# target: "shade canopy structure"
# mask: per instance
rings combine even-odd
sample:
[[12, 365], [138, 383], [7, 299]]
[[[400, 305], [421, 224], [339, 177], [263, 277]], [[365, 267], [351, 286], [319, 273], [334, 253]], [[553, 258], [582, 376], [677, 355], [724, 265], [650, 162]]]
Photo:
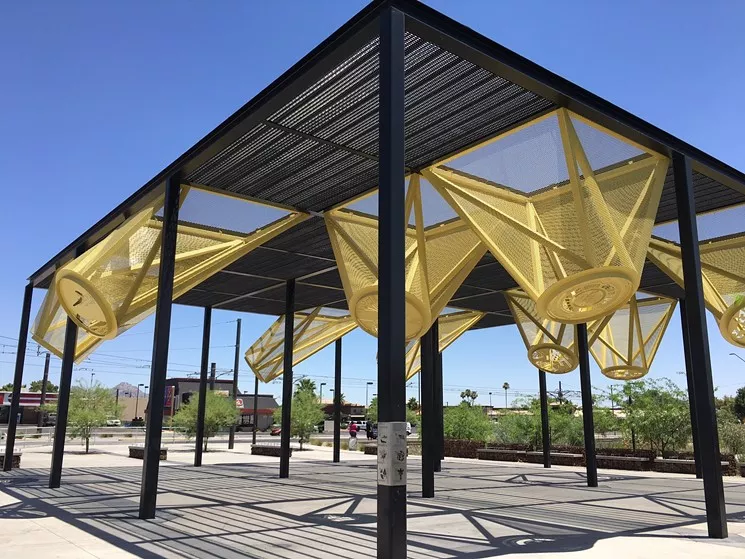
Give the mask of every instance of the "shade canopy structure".
[[674, 299], [639, 294], [630, 299], [629, 303], [618, 310], [603, 324], [597, 324], [590, 350], [604, 376], [614, 380], [636, 380], [646, 375], [649, 371], [658, 348], [677, 303]]
[[[451, 309], [446, 309], [446, 311], [438, 317], [438, 330], [439, 334], [438, 347], [439, 352], [442, 352], [462, 335], [478, 323], [483, 318], [484, 313], [473, 311], [462, 311]], [[411, 341], [407, 346], [406, 357], [406, 380], [408, 381], [421, 371], [421, 344], [419, 339]]]
[[[596, 320], [622, 306], [639, 287], [647, 248], [660, 200], [669, 162], [668, 158], [614, 135], [607, 130], [563, 108], [490, 140], [475, 150], [422, 172], [451, 204], [462, 218], [473, 226], [492, 253], [536, 304], [537, 311], [542, 317], [565, 323], [580, 323]], [[470, 170], [486, 176], [475, 177]]]
[[[457, 218], [428, 225], [425, 221], [425, 212], [419, 174], [411, 174], [406, 194], [406, 222], [401, 224], [406, 229], [405, 240], [406, 276], [405, 289], [406, 311], [406, 340], [418, 339], [426, 332], [468, 275], [485, 254], [486, 248], [466, 222]], [[363, 330], [376, 336], [378, 331], [378, 219], [373, 215], [353, 211], [346, 205], [325, 213], [325, 220], [351, 314]]]
[[[348, 312], [318, 307], [309, 311], [295, 313], [293, 324], [293, 366], [302, 362], [357, 327], [357, 325]], [[285, 315], [278, 318], [249, 348], [245, 354], [245, 360], [258, 379], [266, 383], [284, 374]]]
[[[579, 358], [576, 338], [577, 334], [575, 325], [561, 323], [542, 317], [538, 314], [535, 302], [522, 289], [512, 289], [504, 293], [516, 324], [527, 349], [527, 356], [530, 363], [540, 370], [555, 374], [563, 374], [573, 371], [579, 364]], [[594, 342], [594, 337], [608, 320], [609, 315], [596, 321], [590, 329], [589, 343]]]
[[[745, 347], [745, 235], [739, 234], [701, 242], [699, 247], [705, 303], [708, 309], [717, 319], [720, 331], [725, 340], [738, 347]], [[682, 287], [684, 286], [683, 271], [680, 246], [673, 242], [658, 238], [653, 238], [648, 249], [648, 258]]]

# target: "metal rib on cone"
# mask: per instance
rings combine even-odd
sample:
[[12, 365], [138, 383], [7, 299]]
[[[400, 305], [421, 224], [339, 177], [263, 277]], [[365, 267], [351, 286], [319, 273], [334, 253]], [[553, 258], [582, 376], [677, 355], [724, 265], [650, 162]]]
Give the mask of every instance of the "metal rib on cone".
[[[58, 270], [55, 276], [55, 290], [63, 309], [83, 330], [100, 339], [112, 339], [153, 312], [157, 296], [162, 225], [162, 221], [157, 214], [163, 203], [162, 195], [136, 213], [100, 242], [80, 256]], [[307, 218], [307, 214], [288, 211], [286, 216], [250, 233], [227, 233], [215, 228], [180, 222], [177, 231], [173, 297], [175, 299], [258, 246]], [[194, 187], [182, 186], [180, 203], [183, 204], [190, 191], [206, 193]], [[254, 204], [245, 200], [235, 199], [237, 203]]]
[[590, 351], [598, 364], [603, 375], [614, 380], [635, 380], [647, 374], [677, 303], [675, 299], [648, 296], [644, 294], [632, 298], [627, 305], [616, 311], [602, 328], [593, 333], [595, 340], [590, 347]]
[[[498, 165], [464, 166], [469, 172], [442, 165], [430, 167], [422, 173], [447, 200], [462, 218], [470, 223], [492, 253], [530, 298], [536, 301], [538, 314], [561, 323], [588, 323], [606, 315], [625, 304], [638, 288], [646, 252], [668, 165], [668, 159], [625, 140], [565, 110], [561, 109], [522, 128], [489, 141], [492, 157], [502, 157]], [[475, 176], [470, 171], [487, 174], [519, 184], [523, 191]], [[603, 150], [612, 143], [618, 157], [607, 156]], [[540, 126], [540, 136], [526, 137], [534, 126]], [[510, 172], [497, 172], [506, 165], [519, 165]], [[581, 142], [577, 130], [580, 124], [585, 139]], [[552, 173], [540, 172], [550, 167]]]
[[[293, 328], [293, 366], [300, 363], [357, 327], [356, 321], [345, 311], [318, 307], [313, 310], [295, 313]], [[284, 371], [284, 349], [285, 315], [281, 315], [251, 346], [245, 353], [245, 360], [256, 376], [263, 382], [268, 382], [282, 375]]]
[[[405, 336], [407, 341], [419, 338], [427, 331], [460, 285], [485, 253], [486, 248], [466, 222], [456, 219], [425, 228], [423, 214], [419, 175], [412, 175], [409, 182], [406, 200], [406, 223], [405, 252], [406, 266], [405, 305], [406, 323]], [[377, 337], [378, 319], [378, 218], [341, 208], [326, 212], [325, 220], [351, 314], [363, 330]]]
[[[538, 315], [535, 302], [520, 289], [515, 289], [504, 292], [509, 307], [528, 352], [528, 360], [537, 368], [546, 372], [557, 374], [565, 374], [575, 369], [579, 363], [578, 351], [576, 341], [576, 326], [557, 322], [542, 317]], [[592, 343], [595, 334], [608, 318], [604, 317], [599, 322], [594, 329], [590, 327], [588, 343]]]
[[[458, 311], [440, 315], [438, 324], [439, 338], [439, 351], [442, 352], [451, 344], [478, 322], [486, 313], [475, 311]], [[409, 380], [417, 374], [421, 368], [421, 362], [420, 339], [408, 342], [406, 354], [406, 380]]]
[[[700, 242], [699, 247], [704, 298], [707, 309], [717, 318], [720, 331], [725, 340], [739, 347], [745, 347], [745, 234]], [[680, 246], [675, 243], [657, 238], [652, 238], [648, 250], [648, 258], [680, 286], [684, 288], [683, 270]]]

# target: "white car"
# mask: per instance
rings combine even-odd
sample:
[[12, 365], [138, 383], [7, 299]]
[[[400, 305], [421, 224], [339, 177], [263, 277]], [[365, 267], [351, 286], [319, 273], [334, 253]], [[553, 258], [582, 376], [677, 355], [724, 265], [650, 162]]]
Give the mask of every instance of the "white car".
[[410, 422], [406, 422], [406, 430], [407, 436], [411, 435], [412, 433], [412, 426]]
[[106, 420], [106, 426], [109, 427], [121, 427], [121, 421], [118, 419], [112, 418]]

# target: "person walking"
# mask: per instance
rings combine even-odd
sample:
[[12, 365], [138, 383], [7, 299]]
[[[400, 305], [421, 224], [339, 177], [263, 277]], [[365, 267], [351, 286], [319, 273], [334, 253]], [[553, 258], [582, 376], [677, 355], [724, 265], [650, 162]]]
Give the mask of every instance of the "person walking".
[[349, 429], [348, 428], [350, 438], [348, 446], [349, 450], [356, 450], [357, 442], [357, 434], [358, 430], [357, 426], [355, 422], [350, 422]]

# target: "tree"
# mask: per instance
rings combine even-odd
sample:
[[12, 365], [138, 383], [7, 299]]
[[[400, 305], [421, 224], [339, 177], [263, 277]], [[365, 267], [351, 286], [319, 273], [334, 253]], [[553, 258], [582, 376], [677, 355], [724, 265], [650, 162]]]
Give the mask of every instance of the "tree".
[[[29, 389], [32, 392], [42, 392], [42, 380], [38, 380], [30, 382]], [[58, 392], [59, 388], [58, 386], [54, 384], [47, 380], [46, 385], [46, 393], [54, 393]]]
[[741, 423], [740, 419], [728, 410], [722, 409], [717, 412], [717, 418], [719, 437], [722, 451], [728, 451], [735, 455], [740, 455], [745, 453], [745, 425]]
[[468, 404], [468, 405], [472, 405], [478, 397], [478, 391], [467, 389], [461, 392], [460, 396], [464, 402]]
[[316, 385], [314, 381], [308, 378], [303, 378], [298, 381], [296, 388], [295, 394], [302, 392], [309, 392], [315, 394], [316, 389]]
[[[97, 382], [86, 386], [81, 380], [77, 385], [71, 388], [69, 402], [67, 425], [67, 433], [70, 438], [81, 438], [85, 445], [85, 452], [89, 453], [89, 443], [94, 429], [106, 425], [107, 419], [118, 418], [121, 414], [121, 408], [117, 406], [115, 398], [108, 388]], [[56, 402], [42, 406], [45, 411], [56, 412]]]
[[370, 402], [367, 413], [368, 419], [374, 423], [378, 422], [378, 396], [374, 396]]
[[[12, 382], [10, 382], [2, 386], [0, 386], [0, 392], [12, 392], [14, 388], [14, 386]], [[26, 388], [26, 384], [21, 386], [22, 389]]]
[[507, 392], [510, 388], [510, 386], [508, 382], [504, 382], [502, 387], [505, 392], [505, 408], [508, 408], [508, 397]]
[[745, 386], [738, 389], [734, 398], [733, 409], [733, 413], [741, 422], [745, 421]]
[[291, 434], [298, 437], [301, 451], [303, 448], [303, 443], [309, 441], [311, 434], [314, 432], [317, 425], [324, 420], [324, 416], [321, 405], [313, 391], [307, 390], [298, 390], [293, 398], [291, 413]]
[[419, 409], [419, 404], [416, 398], [412, 397], [408, 400], [407, 404], [407, 408], [410, 410], [415, 411]]
[[462, 401], [458, 406], [446, 408], [444, 415], [444, 432], [445, 438], [464, 440], [470, 440], [488, 442], [494, 440], [494, 424], [489, 418], [484, 410], [479, 406], [475, 406], [466, 401]]
[[[204, 451], [207, 451], [208, 439], [216, 435], [222, 429], [235, 424], [238, 416], [238, 410], [235, 405], [235, 401], [212, 390], [207, 390], [206, 395], [205, 417], [204, 422]], [[190, 438], [196, 435], [198, 412], [198, 398], [191, 398], [187, 404], [180, 406], [173, 419], [174, 426], [180, 429]]]

